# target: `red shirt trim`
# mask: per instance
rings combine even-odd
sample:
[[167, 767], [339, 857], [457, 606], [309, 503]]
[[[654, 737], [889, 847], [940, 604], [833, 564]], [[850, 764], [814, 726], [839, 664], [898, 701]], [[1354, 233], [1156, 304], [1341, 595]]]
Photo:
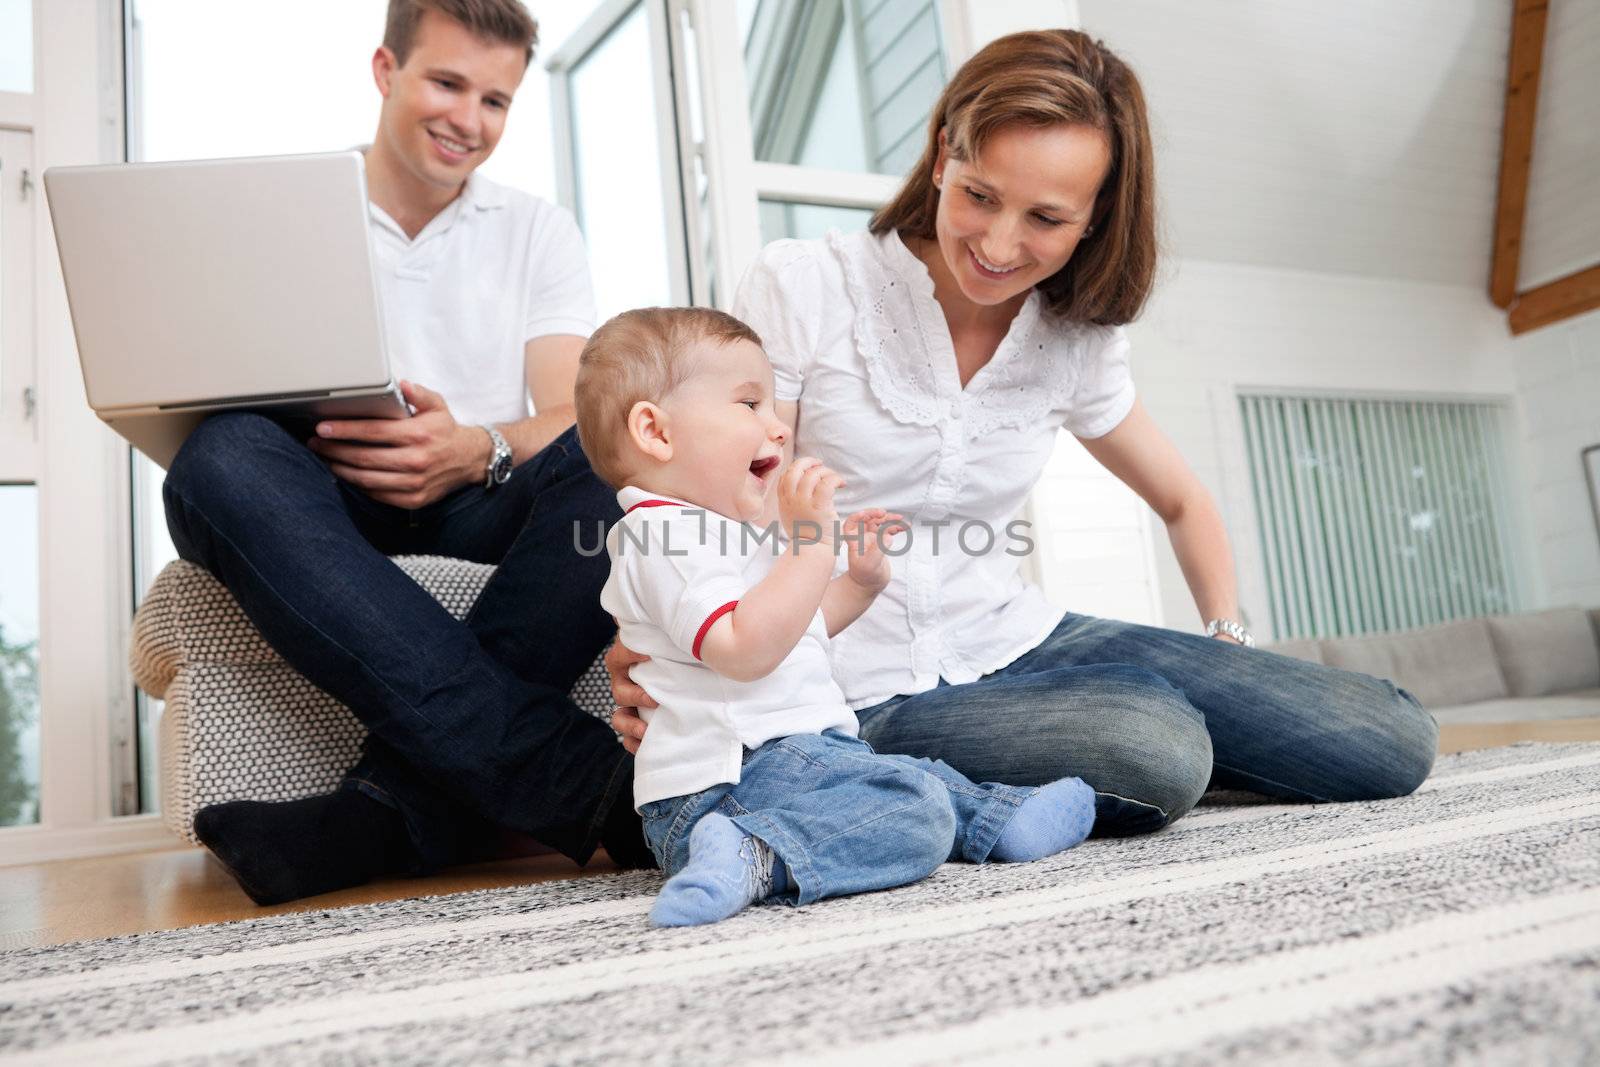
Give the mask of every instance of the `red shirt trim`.
[[692, 644], [692, 654], [697, 660], [701, 658], [701, 646], [706, 635], [715, 622], [725, 614], [737, 608], [738, 600], [725, 603], [711, 612], [698, 629]]
[[674, 501], [659, 499], [648, 499], [637, 503], [628, 508], [624, 514], [628, 514], [635, 510], [645, 507], [653, 507], [668, 506], [683, 507], [687, 505]]

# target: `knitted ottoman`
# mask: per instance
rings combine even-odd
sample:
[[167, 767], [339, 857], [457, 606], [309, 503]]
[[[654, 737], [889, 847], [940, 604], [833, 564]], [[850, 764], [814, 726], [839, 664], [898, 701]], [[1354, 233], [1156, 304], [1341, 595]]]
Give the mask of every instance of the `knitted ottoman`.
[[[287, 800], [332, 790], [357, 759], [366, 730], [349, 710], [299, 675], [268, 646], [225, 588], [202, 567], [180, 560], [167, 566], [152, 585], [135, 617], [129, 659], [138, 687], [166, 703], [159, 727], [160, 771], [163, 821], [175, 834], [197, 845], [192, 826], [195, 811], [210, 804], [236, 799]], [[396, 557], [394, 561], [457, 618], [464, 618], [495, 568], [440, 556]], [[598, 658], [572, 689], [572, 699], [584, 710], [607, 721], [613, 709], [607, 674]]]

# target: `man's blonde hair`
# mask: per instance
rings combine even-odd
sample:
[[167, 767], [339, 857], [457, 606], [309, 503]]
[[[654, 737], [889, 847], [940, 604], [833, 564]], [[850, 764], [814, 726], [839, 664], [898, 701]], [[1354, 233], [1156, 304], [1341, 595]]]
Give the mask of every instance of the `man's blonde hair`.
[[697, 342], [710, 341], [726, 345], [742, 340], [761, 345], [760, 337], [746, 324], [730, 315], [711, 308], [673, 308], [653, 307], [626, 311], [607, 321], [590, 337], [582, 352], [575, 390], [576, 419], [580, 443], [598, 477], [614, 488], [621, 489], [629, 477], [627, 418], [639, 401], [661, 402], [692, 375], [694, 369], [689, 349]]
[[531, 62], [538, 39], [537, 23], [520, 0], [389, 0], [383, 43], [395, 55], [397, 64], [403, 68], [412, 50], [418, 26], [425, 11], [433, 10], [464, 26], [482, 41], [517, 46], [525, 51], [525, 66]]

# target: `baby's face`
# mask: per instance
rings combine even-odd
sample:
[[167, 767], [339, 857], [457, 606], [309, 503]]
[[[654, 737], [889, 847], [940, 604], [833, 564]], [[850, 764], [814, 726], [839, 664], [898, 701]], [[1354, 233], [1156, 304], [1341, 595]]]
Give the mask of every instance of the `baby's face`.
[[761, 347], [742, 339], [732, 343], [702, 342], [693, 356], [695, 370], [691, 377], [660, 404], [669, 416], [673, 458], [663, 466], [674, 491], [688, 501], [740, 521], [755, 522], [762, 518], [764, 502], [776, 483], [784, 444], [791, 430], [775, 414], [772, 369]]

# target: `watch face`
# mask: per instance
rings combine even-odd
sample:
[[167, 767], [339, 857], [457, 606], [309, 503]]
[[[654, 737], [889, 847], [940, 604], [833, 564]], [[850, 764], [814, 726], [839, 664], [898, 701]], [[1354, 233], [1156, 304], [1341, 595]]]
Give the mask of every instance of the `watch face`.
[[495, 484], [504, 484], [509, 478], [513, 469], [512, 456], [506, 455], [497, 460], [493, 469], [493, 477]]

